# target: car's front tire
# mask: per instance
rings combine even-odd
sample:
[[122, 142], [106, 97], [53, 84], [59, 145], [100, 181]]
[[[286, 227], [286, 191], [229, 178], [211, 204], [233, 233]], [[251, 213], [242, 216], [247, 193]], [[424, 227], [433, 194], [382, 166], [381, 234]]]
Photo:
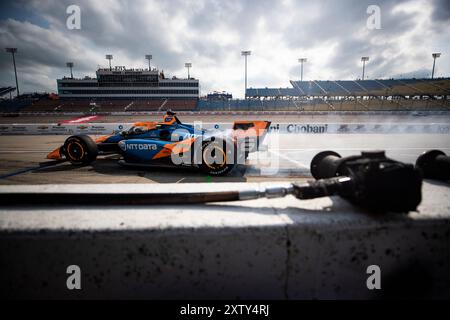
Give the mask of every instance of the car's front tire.
[[70, 136], [72, 137], [67, 138], [64, 144], [64, 152], [66, 159], [70, 161], [73, 165], [86, 165], [92, 163], [96, 158], [98, 154], [98, 150], [97, 145], [89, 136], [83, 135]]

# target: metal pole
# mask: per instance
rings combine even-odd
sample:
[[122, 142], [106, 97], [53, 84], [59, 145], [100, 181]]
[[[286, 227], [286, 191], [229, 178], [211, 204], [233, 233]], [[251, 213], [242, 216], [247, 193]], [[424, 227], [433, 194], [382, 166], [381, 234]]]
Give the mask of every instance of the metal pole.
[[362, 76], [362, 80], [364, 80], [365, 74], [365, 62], [368, 61], [369, 61], [369, 57], [367, 56], [363, 56], [365, 57], [361, 57], [361, 61], [363, 62], [363, 69]]
[[436, 58], [439, 58], [441, 55], [441, 53], [432, 53], [433, 61], [433, 66], [431, 79], [434, 79], [435, 65]]
[[72, 67], [70, 67], [71, 77], [73, 80], [73, 76]]
[[152, 55], [148, 54], [146, 56], [145, 54], [145, 58], [148, 60], [149, 70], [150, 72], [151, 70], [151, 63]]
[[13, 61], [15, 76], [16, 85], [17, 95], [18, 96], [20, 95], [18, 83], [17, 73], [16, 68], [15, 57], [14, 50], [12, 53]]
[[245, 92], [244, 90], [245, 94], [245, 99], [247, 99], [247, 91], [246, 93], [247, 87], [247, 55], [243, 56], [245, 57]]
[[365, 66], [365, 60], [363, 60], [363, 67], [362, 76], [362, 80], [364, 80]]
[[300, 78], [302, 82], [303, 80], [303, 74], [304, 62], [307, 62], [307, 58], [300, 58], [299, 57], [298, 62], [300, 62], [301, 66], [301, 76]]
[[433, 63], [432, 74], [431, 79], [434, 79], [434, 75], [435, 67], [436, 56], [434, 56], [433, 59]]
[[192, 63], [188, 62], [190, 63], [185, 63], [185, 67], [187, 68], [188, 72], [188, 79], [190, 79], [190, 67], [192, 67]]
[[301, 61], [301, 81], [303, 81], [303, 61]]
[[245, 91], [244, 96], [246, 100], [247, 98], [247, 91], [246, 93], [247, 89], [247, 56], [251, 55], [251, 51], [241, 51], [241, 55], [245, 57]]

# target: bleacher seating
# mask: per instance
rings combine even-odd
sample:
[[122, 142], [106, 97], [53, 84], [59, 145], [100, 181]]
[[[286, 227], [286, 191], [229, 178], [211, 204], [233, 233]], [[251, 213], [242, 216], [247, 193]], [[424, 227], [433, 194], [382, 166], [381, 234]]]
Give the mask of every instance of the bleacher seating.
[[19, 98], [15, 98], [11, 100], [10, 99], [6, 99], [0, 100], [0, 112], [4, 113], [17, 112], [21, 111], [26, 108], [30, 106], [33, 101], [33, 99], [29, 99], [29, 98], [25, 99]]
[[55, 109], [55, 111], [68, 112], [81, 112], [85, 113], [90, 112], [92, 108], [90, 104], [91, 104], [91, 101], [87, 100], [62, 100], [61, 102], [62, 104]]
[[318, 83], [318, 86], [320, 86], [322, 90], [328, 93], [333, 91], [333, 95], [338, 96], [344, 96], [349, 94], [349, 92], [346, 88], [334, 81], [320, 81], [322, 82]]
[[302, 96], [320, 96], [325, 94], [316, 83], [315, 81], [295, 81], [293, 82], [292, 83], [294, 88], [298, 88], [301, 93], [299, 94]]
[[11, 86], [7, 87], [0, 87], [0, 97], [2, 97], [6, 95], [8, 95], [15, 91], [17, 89], [14, 87], [10, 87]]
[[44, 97], [33, 102], [22, 111], [29, 112], [51, 112], [59, 110], [63, 104], [63, 102], [59, 100], [54, 100]]
[[133, 101], [132, 105], [130, 105], [127, 109], [127, 111], [155, 111], [159, 110], [159, 109], [164, 102], [164, 100], [162, 99], [157, 99], [155, 100], [139, 100]]
[[193, 100], [188, 99], [182, 100], [174, 100], [170, 99], [164, 104], [163, 109], [166, 110], [171, 110], [175, 111], [188, 110], [190, 111], [195, 109], [197, 105], [197, 100]]
[[133, 101], [134, 100], [105, 100], [103, 101], [96, 101], [95, 104], [96, 104], [95, 109], [96, 112], [123, 112], [128, 106], [132, 105]]
[[197, 106], [197, 100], [193, 99], [156, 99], [152, 100], [135, 100], [125, 111], [148, 111], [169, 110], [177, 111], [186, 110], [188, 111], [195, 110]]
[[358, 88], [353, 92], [356, 94], [363, 94], [368, 92], [372, 92], [382, 90], [386, 90], [387, 88], [386, 86], [382, 86], [384, 85], [378, 81], [374, 80], [356, 80], [354, 82]]
[[[386, 80], [366, 80], [344, 81], [340, 80], [334, 81], [292, 81], [293, 88], [298, 88], [300, 92], [299, 96], [363, 96], [367, 95], [386, 96], [396, 95], [409, 96], [434, 95], [450, 95], [450, 79], [433, 80], [429, 79], [390, 79]], [[254, 98], [256, 93], [262, 89], [252, 89], [251, 93]]]
[[293, 88], [249, 88], [246, 92], [247, 100], [233, 100], [214, 102], [200, 100], [198, 104], [198, 110], [243, 110], [262, 110], [304, 110], [319, 111], [336, 110], [357, 111], [380, 110], [447, 110], [450, 106], [450, 79], [395, 79], [377, 80], [373, 79], [367, 80], [291, 81]]

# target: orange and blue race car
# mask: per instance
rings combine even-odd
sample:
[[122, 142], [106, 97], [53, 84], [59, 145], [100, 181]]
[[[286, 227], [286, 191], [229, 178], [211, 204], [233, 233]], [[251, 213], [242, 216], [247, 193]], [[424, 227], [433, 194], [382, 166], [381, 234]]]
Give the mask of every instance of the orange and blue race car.
[[118, 162], [122, 165], [135, 166], [186, 166], [198, 168], [211, 175], [224, 175], [231, 171], [236, 164], [244, 164], [249, 153], [258, 151], [270, 125], [270, 121], [240, 121], [234, 122], [232, 128], [223, 131], [207, 129], [192, 125], [182, 123], [174, 112], [168, 111], [164, 117], [164, 122], [137, 122], [129, 129], [110, 135], [101, 137], [94, 140], [86, 135], [74, 135], [66, 139], [63, 145], [48, 154], [46, 158], [59, 160], [66, 159], [74, 165], [87, 165], [96, 160], [98, 155], [120, 154], [123, 158]]

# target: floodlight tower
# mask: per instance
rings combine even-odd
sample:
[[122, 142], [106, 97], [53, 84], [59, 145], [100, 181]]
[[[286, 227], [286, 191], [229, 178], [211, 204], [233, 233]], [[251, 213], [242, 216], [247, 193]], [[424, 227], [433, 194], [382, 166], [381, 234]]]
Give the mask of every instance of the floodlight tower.
[[108, 53], [105, 57], [108, 61], [109, 59], [109, 65], [110, 71], [112, 70], [111, 61], [113, 59], [113, 55], [109, 54]]
[[151, 66], [150, 61], [152, 60], [152, 56], [151, 54], [147, 54], [146, 56], [145, 54], [145, 59], [149, 60], [148, 61], [149, 67], [149, 71], [151, 71]]
[[366, 57], [361, 57], [361, 61], [363, 62], [362, 77], [362, 80], [364, 80], [365, 70], [365, 64], [368, 60], [369, 62], [369, 57], [365, 56]]
[[190, 79], [190, 71], [189, 71], [192, 66], [192, 63], [185, 63], [185, 67], [187, 68], [188, 72], [188, 79]]
[[302, 58], [298, 59], [298, 61], [301, 65], [301, 81], [303, 81], [303, 66], [304, 62], [307, 62], [307, 58]]
[[6, 52], [10, 53], [12, 54], [15, 77], [16, 85], [17, 96], [19, 96], [20, 95], [19, 90], [17, 74], [16, 68], [15, 57], [15, 53], [17, 52], [17, 48], [5, 48]]
[[245, 94], [245, 98], [247, 98], [247, 91], [246, 93], [247, 89], [247, 57], [251, 55], [251, 51], [241, 51], [241, 55], [245, 57]]
[[73, 74], [72, 69], [74, 65], [74, 63], [72, 62], [67, 62], [66, 65], [70, 70], [71, 77], [73, 80]]
[[441, 55], [441, 53], [432, 53], [433, 61], [432, 75], [431, 78], [432, 79], [434, 78], [435, 64], [436, 58], [439, 58]]

